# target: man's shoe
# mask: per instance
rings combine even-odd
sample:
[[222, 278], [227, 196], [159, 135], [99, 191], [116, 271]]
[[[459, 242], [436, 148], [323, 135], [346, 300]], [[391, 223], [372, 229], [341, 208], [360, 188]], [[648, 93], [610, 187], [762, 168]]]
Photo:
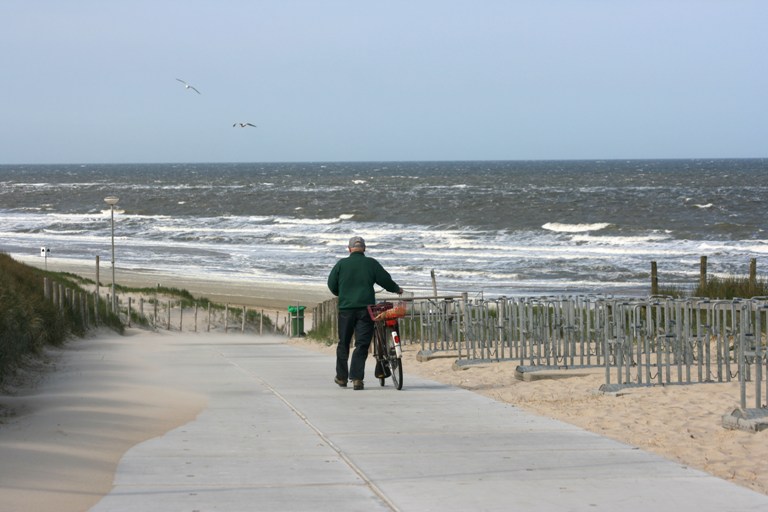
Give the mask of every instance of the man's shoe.
[[334, 380], [335, 383], [341, 387], [347, 387], [347, 382], [346, 380], [335, 377]]
[[364, 384], [362, 380], [353, 380], [353, 389], [356, 390], [363, 390], [364, 388]]

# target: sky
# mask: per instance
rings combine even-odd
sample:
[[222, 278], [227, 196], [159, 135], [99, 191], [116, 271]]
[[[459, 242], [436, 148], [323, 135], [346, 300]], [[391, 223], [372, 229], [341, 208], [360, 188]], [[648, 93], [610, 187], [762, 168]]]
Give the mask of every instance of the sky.
[[[0, 5], [0, 164], [234, 162], [517, 160], [766, 157], [768, 136], [768, 3], [764, 0], [319, 0], [1, 0]], [[252, 122], [257, 128], [232, 127], [235, 122]], [[186, 89], [179, 78], [201, 91]]]

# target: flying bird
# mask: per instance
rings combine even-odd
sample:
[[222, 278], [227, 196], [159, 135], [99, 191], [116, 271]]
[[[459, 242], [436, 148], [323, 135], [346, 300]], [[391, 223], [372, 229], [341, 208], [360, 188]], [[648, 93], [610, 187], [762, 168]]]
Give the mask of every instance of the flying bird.
[[253, 124], [248, 122], [243, 123], [241, 122], [237, 122], [233, 124], [233, 127], [237, 127], [239, 124], [239, 127], [244, 128], [251, 126], [249, 127], [255, 127], [257, 126]]
[[190, 89], [199, 94], [202, 94], [197, 89], [183, 80], [177, 78], [176, 80], [184, 84], [185, 88], [186, 89]]

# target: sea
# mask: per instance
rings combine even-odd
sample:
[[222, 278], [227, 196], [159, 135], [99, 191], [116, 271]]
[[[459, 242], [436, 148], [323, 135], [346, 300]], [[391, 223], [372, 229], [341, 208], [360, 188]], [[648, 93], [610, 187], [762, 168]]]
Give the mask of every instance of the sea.
[[[761, 276], [768, 263], [768, 159], [682, 159], [650, 160], [362, 162], [0, 165], [0, 250], [13, 256], [49, 258], [91, 265], [97, 254], [103, 263], [110, 260], [113, 235], [117, 269], [150, 269], [167, 274], [232, 282], [288, 283], [324, 286], [332, 265], [347, 254], [346, 243], [353, 234], [366, 238], [369, 256], [378, 259], [404, 289], [418, 294], [467, 292], [474, 297], [600, 294], [618, 296], [649, 295], [651, 262], [656, 262], [661, 286], [692, 287], [698, 282], [700, 259], [706, 255], [710, 275], [747, 275], [751, 258], [756, 258]], [[120, 198], [113, 212], [103, 199], [109, 195]]]

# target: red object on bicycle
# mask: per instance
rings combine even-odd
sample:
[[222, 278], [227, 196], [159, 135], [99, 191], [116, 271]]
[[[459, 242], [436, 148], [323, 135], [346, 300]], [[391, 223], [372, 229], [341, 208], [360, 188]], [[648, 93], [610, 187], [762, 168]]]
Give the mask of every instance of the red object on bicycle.
[[370, 316], [373, 321], [390, 320], [404, 317], [406, 314], [406, 306], [404, 302], [398, 302], [396, 305], [391, 302], [383, 302], [373, 305], [369, 305], [368, 309]]
[[391, 309], [393, 307], [393, 303], [389, 302], [383, 302], [372, 305], [370, 305], [367, 307], [370, 316], [373, 321], [376, 321], [380, 319], [379, 316], [380, 315], [387, 310]]

